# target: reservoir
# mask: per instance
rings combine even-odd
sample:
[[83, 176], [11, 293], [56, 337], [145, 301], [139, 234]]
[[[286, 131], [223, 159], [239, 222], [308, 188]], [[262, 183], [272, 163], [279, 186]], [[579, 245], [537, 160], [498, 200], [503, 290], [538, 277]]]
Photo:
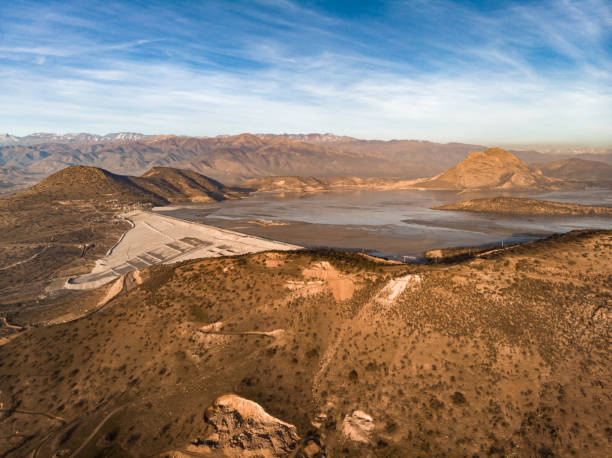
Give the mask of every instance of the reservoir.
[[[404, 190], [382, 191], [364, 190], [351, 192], [329, 192], [300, 194], [278, 193], [258, 193], [244, 199], [211, 203], [185, 204], [154, 208], [154, 211], [183, 219], [311, 248], [330, 248], [360, 251], [389, 258], [415, 260], [429, 249], [508, 244], [538, 239], [556, 233], [563, 233], [577, 229], [612, 229], [612, 218], [586, 217], [514, 216], [433, 210], [429, 207], [494, 195], [474, 192]], [[612, 193], [608, 190], [583, 190], [532, 194], [512, 194], [512, 196], [581, 204], [612, 206]]]

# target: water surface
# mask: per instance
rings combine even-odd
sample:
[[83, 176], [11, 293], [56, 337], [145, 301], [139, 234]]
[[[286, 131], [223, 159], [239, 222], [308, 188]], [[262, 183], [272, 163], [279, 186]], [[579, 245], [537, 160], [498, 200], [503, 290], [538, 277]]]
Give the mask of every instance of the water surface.
[[[553, 233], [562, 233], [576, 229], [595, 228], [612, 229], [612, 219], [599, 217], [502, 216], [498, 215], [433, 210], [429, 207], [486, 196], [481, 193], [406, 190], [384, 191], [365, 191], [300, 194], [282, 194], [260, 193], [244, 199], [211, 204], [189, 204], [155, 210], [180, 218], [244, 232], [312, 248], [319, 247], [360, 250], [392, 258], [417, 257], [429, 249], [449, 247], [506, 244], [542, 238]], [[612, 194], [608, 189], [534, 194], [522, 196], [555, 201], [612, 206]], [[282, 222], [286, 225], [270, 225], [270, 222]]]

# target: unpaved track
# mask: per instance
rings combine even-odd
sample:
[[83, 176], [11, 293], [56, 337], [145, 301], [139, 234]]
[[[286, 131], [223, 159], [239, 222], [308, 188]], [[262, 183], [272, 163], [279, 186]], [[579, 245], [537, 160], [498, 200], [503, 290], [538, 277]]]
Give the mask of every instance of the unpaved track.
[[[126, 275], [124, 274], [110, 287], [105, 297], [100, 301], [96, 305], [92, 310], [88, 310], [78, 315], [64, 315], [52, 320], [36, 323], [35, 326], [48, 327], [80, 320], [100, 311], [120, 294], [123, 292], [126, 287]], [[4, 338], [0, 338], [0, 346], [3, 346], [26, 331], [30, 327], [24, 327], [11, 325], [7, 322], [5, 317], [0, 317], [0, 321], [6, 328], [19, 330], [17, 332]], [[142, 279], [139, 274], [134, 274], [136, 284], [142, 284]]]
[[52, 244], [47, 244], [44, 248], [30, 257], [24, 260], [19, 261], [7, 266], [0, 268], [0, 271], [7, 270], [17, 266], [31, 261], [35, 259], [41, 254], [48, 249], [51, 245]]
[[120, 406], [114, 409], [106, 416], [104, 418], [96, 427], [84, 441], [78, 449], [69, 456], [76, 457], [87, 445], [95, 436], [99, 431], [106, 423], [112, 417], [121, 410], [127, 407], [133, 403], [128, 403]]
[[46, 412], [38, 411], [32, 411], [16, 409], [8, 409], [0, 408], [0, 412], [14, 413], [38, 416], [44, 416], [50, 419], [66, 424], [67, 420], [62, 417], [52, 415]]

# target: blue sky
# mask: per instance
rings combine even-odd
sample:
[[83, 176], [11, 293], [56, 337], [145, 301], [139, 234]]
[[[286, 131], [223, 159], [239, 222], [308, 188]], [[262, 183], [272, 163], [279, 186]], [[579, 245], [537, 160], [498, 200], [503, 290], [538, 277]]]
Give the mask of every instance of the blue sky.
[[612, 145], [612, 1], [600, 0], [572, 1], [316, 1], [276, 0], [225, 1], [13, 1], [0, 2], [0, 131], [21, 135], [36, 131], [103, 133], [121, 131], [199, 135], [233, 134], [242, 132], [273, 133], [329, 132], [366, 138], [404, 138], [503, 144], [555, 144]]

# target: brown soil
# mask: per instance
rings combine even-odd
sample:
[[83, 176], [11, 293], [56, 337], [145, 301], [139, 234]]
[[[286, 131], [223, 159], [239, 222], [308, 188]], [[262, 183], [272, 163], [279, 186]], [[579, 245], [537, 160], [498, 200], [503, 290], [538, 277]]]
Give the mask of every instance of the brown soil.
[[[0, 348], [0, 401], [4, 410], [0, 419], [0, 453], [22, 456], [37, 452], [40, 457], [80, 450], [80, 456], [151, 456], [184, 449], [203, 435], [205, 410], [221, 395], [232, 393], [257, 403], [271, 415], [296, 427], [298, 435], [323, 441], [330, 456], [609, 456], [612, 405], [607, 388], [612, 384], [609, 311], [612, 295], [612, 231], [581, 231], [496, 252], [459, 264], [426, 266], [395, 265], [371, 262], [360, 255], [330, 252], [277, 253], [275, 266], [268, 265], [269, 253], [194, 261], [171, 266], [158, 266], [142, 271], [143, 283], [121, 293], [97, 313], [69, 323], [29, 329]], [[41, 313], [88, 306], [101, 300], [106, 290], [54, 298]], [[330, 282], [337, 278], [349, 278], [355, 287], [350, 299], [336, 300]], [[320, 293], [294, 297], [287, 283], [323, 281]], [[7, 314], [8, 323], [17, 326], [36, 320], [34, 308]], [[201, 328], [220, 322], [215, 332], [201, 332]], [[19, 411], [41, 412], [46, 415], [27, 415]]]

